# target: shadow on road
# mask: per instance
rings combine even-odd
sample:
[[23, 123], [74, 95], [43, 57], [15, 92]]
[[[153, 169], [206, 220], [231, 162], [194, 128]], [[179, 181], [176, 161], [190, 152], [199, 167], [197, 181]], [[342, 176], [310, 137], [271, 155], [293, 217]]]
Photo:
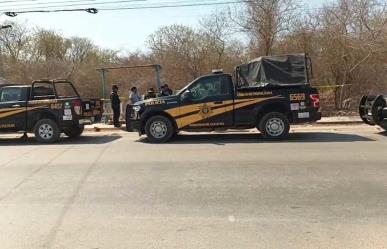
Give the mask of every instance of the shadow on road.
[[[54, 144], [57, 145], [81, 145], [86, 144], [84, 145], [91, 144], [89, 145], [98, 144], [106, 144], [114, 141], [121, 138], [123, 136], [117, 135], [94, 136], [82, 136], [78, 138], [74, 139], [72, 139], [65, 137], [61, 137], [60, 142]], [[34, 137], [29, 137], [25, 139], [17, 138], [18, 137], [13, 137], [11, 138], [8, 137], [4, 138], [0, 138], [0, 147], [3, 146], [9, 146], [16, 145], [20, 146], [27, 145], [46, 145], [36, 142]]]
[[[364, 142], [375, 141], [375, 140], [365, 137], [357, 135], [348, 134], [344, 134], [324, 132], [312, 132], [308, 133], [305, 132], [301, 133], [291, 133], [287, 139], [282, 141], [265, 141], [261, 134], [256, 133], [218, 134], [190, 134], [178, 135], [167, 144], [216, 144], [220, 145], [236, 143], [292, 143], [297, 142], [318, 143], [341, 142]], [[138, 142], [150, 143], [146, 138], [141, 138]]]

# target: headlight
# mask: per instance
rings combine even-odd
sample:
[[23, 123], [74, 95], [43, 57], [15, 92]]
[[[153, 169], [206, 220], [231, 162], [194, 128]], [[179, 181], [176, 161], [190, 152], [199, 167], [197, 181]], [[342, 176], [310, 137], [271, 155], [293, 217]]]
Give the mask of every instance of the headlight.
[[137, 112], [139, 112], [141, 110], [141, 106], [133, 106], [133, 110]]

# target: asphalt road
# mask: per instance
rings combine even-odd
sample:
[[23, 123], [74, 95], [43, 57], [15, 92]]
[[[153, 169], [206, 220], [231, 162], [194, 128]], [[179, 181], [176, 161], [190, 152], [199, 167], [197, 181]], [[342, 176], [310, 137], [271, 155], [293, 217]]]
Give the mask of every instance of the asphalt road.
[[387, 248], [387, 134], [374, 128], [358, 126], [333, 127], [325, 126], [296, 128], [287, 142], [265, 142], [257, 133], [208, 134], [182, 135], [169, 144], [158, 145], [150, 144], [136, 135], [118, 131], [87, 134], [79, 140], [64, 139], [59, 145], [39, 145], [32, 140], [17, 140], [14, 135], [0, 136], [0, 249], [23, 248], [29, 249], [52, 248], [68, 249], [187, 248], [197, 249], [209, 248]]

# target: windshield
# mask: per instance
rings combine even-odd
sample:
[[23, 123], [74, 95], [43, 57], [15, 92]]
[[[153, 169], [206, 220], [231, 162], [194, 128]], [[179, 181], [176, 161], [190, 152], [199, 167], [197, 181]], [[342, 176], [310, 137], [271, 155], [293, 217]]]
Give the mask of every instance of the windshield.
[[196, 81], [193, 81], [189, 83], [181, 89], [176, 92], [175, 95], [179, 95], [185, 91], [191, 84], [195, 82]]
[[175, 95], [178, 95], [182, 93], [188, 89], [193, 85], [204, 77], [204, 76], [197, 78], [192, 81], [188, 83], [181, 89], [176, 92]]

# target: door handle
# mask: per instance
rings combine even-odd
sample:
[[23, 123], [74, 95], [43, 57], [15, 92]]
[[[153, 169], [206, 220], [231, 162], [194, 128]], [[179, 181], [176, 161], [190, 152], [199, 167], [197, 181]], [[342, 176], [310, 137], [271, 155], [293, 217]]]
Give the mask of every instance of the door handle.
[[223, 104], [223, 101], [215, 101], [214, 104]]
[[21, 105], [15, 104], [16, 105], [12, 105], [12, 107], [17, 108], [17, 107], [21, 107]]

